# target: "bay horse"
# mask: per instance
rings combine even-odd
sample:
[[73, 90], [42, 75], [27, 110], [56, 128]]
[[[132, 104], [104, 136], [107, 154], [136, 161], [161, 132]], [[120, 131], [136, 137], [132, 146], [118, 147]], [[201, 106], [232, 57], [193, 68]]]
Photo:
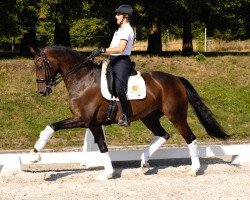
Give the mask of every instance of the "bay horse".
[[[31, 157], [31, 161], [36, 162], [41, 159], [40, 153], [47, 143], [55, 131], [62, 129], [79, 128], [89, 128], [93, 134], [95, 140], [100, 150], [101, 157], [104, 167], [104, 171], [96, 178], [100, 180], [111, 178], [114, 171], [105, 141], [102, 125], [108, 125], [105, 123], [106, 113], [110, 102], [102, 96], [100, 87], [101, 67], [93, 62], [89, 61], [91, 57], [85, 58], [77, 52], [62, 46], [49, 46], [42, 49], [38, 49], [30, 48], [33, 54], [36, 71], [38, 93], [42, 96], [49, 95], [52, 91], [52, 87], [63, 80], [68, 91], [71, 112], [73, 116], [67, 119], [50, 124], [40, 133], [40, 136], [33, 149], [30, 153]], [[146, 86], [146, 99], [129, 101], [131, 109], [130, 121], [141, 120], [150, 131], [154, 134], [155, 138], [141, 156], [141, 167], [149, 167], [148, 161], [154, 152], [165, 142], [169, 139], [169, 134], [164, 129], [160, 123], [160, 118], [165, 115], [169, 120], [177, 129], [188, 145], [191, 159], [191, 166], [190, 175], [195, 176], [200, 167], [199, 156], [196, 137], [191, 130], [188, 124], [187, 119], [188, 103], [192, 106], [200, 122], [210, 136], [226, 140], [229, 136], [215, 119], [211, 111], [203, 102], [201, 98], [189, 81], [185, 78], [158, 71], [153, 71], [149, 73], [142, 73]], [[121, 106], [117, 103], [118, 109], [112, 123], [117, 123], [121, 113]]]

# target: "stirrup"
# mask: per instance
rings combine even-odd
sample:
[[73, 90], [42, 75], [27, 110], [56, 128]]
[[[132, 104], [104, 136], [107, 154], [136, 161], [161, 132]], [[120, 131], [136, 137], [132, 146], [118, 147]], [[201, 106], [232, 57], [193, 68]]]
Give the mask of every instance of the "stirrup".
[[124, 113], [122, 116], [121, 115], [118, 121], [118, 125], [128, 127], [130, 127], [130, 121]]

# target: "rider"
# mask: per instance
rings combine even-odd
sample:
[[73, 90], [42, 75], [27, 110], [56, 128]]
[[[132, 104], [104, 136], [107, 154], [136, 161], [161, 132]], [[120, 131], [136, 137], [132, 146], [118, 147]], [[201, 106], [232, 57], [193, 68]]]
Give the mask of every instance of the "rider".
[[115, 81], [115, 89], [119, 99], [121, 105], [122, 111], [122, 116], [119, 118], [118, 125], [129, 127], [130, 126], [130, 122], [128, 118], [129, 116], [129, 111], [128, 102], [126, 94], [127, 84], [129, 73], [131, 70], [132, 66], [131, 62], [130, 57], [131, 52], [134, 41], [134, 32], [132, 28], [129, 23], [132, 16], [133, 10], [131, 6], [127, 5], [120, 5], [115, 11], [116, 15], [115, 17], [119, 26], [118, 30], [114, 33], [112, 41], [109, 48], [100, 48], [94, 51], [95, 56], [101, 54], [99, 53], [104, 53], [109, 55], [110, 63], [113, 68]]

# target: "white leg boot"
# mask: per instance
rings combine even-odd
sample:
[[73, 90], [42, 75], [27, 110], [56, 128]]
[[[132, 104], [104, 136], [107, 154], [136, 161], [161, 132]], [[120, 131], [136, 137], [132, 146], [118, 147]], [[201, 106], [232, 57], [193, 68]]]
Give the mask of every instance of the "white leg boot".
[[160, 146], [166, 142], [166, 139], [162, 137], [156, 136], [155, 137], [148, 148], [146, 149], [145, 150], [141, 156], [141, 167], [144, 168], [149, 168], [149, 164], [148, 161], [153, 154], [160, 148]]
[[42, 132], [41, 130], [40, 136], [34, 147], [38, 152], [34, 152], [34, 150], [31, 150], [30, 153], [30, 162], [34, 163], [40, 161], [41, 159], [40, 152], [45, 146], [49, 140], [52, 136], [54, 132], [54, 131], [50, 126], [46, 126], [46, 127]]
[[106, 180], [112, 178], [114, 170], [112, 164], [110, 156], [108, 152], [104, 153], [101, 153], [101, 159], [104, 166], [104, 173], [100, 173], [97, 177], [96, 180]]
[[191, 144], [188, 144], [189, 152], [190, 152], [191, 162], [192, 164], [190, 172], [189, 171], [188, 175], [193, 176], [197, 176], [197, 173], [200, 168], [199, 153], [198, 149], [197, 142], [195, 139]]

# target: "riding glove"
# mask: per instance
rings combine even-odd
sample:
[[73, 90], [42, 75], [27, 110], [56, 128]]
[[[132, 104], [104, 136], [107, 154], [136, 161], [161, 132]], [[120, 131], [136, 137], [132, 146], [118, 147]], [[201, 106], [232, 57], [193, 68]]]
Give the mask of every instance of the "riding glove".
[[106, 51], [106, 49], [102, 47], [101, 48], [93, 50], [92, 52], [92, 56], [95, 57], [102, 53], [105, 53]]

